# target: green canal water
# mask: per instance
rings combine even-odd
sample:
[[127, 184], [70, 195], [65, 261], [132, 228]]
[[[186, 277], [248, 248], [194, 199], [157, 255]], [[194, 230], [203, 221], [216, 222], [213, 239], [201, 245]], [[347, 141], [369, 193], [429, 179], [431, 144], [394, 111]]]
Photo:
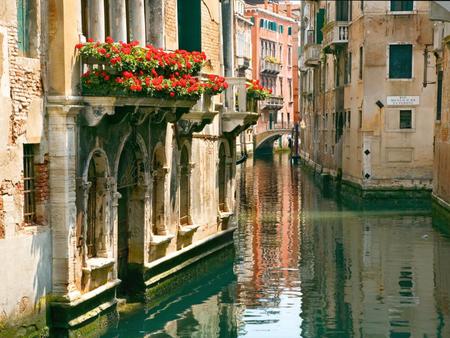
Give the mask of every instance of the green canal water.
[[183, 288], [174, 289], [173, 293], [151, 307], [140, 304], [130, 304], [122, 314], [118, 329], [111, 331], [108, 337], [249, 337], [253, 338], [324, 337], [450, 337], [450, 238], [445, 231], [448, 221], [437, 222], [432, 215], [429, 201], [386, 201], [382, 203], [343, 203], [328, 189], [323, 189], [312, 174], [300, 166], [291, 166], [286, 155], [274, 155], [245, 165], [237, 178], [238, 190], [239, 228], [235, 234], [235, 247], [209, 259], [200, 269], [201, 273], [187, 273], [192, 276]]

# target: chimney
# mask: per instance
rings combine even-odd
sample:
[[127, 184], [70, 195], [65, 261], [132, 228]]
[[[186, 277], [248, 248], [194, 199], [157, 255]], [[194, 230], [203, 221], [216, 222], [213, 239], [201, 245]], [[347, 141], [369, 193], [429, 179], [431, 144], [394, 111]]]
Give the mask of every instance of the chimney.
[[286, 3], [286, 12], [288, 17], [291, 17], [292, 13], [291, 12], [291, 3], [289, 2], [290, 3]]
[[264, 9], [267, 9], [268, 7], [268, 0], [264, 0]]

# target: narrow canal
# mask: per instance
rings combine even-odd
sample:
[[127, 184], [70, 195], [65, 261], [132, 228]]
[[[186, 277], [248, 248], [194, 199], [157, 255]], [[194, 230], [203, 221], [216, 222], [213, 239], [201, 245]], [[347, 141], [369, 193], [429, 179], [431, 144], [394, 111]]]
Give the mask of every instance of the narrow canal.
[[235, 235], [235, 253], [228, 251], [229, 259], [219, 256], [216, 270], [214, 260], [207, 263], [209, 275], [191, 283], [150, 310], [143, 305], [129, 306], [128, 312], [122, 315], [118, 330], [111, 332], [110, 337], [272, 337], [450, 337], [450, 237], [440, 230], [432, 218], [429, 203], [420, 203], [412, 207], [408, 201], [398, 204], [386, 203], [386, 207], [342, 203], [332, 194], [320, 189], [312, 174], [303, 168], [290, 166], [286, 155], [275, 155], [268, 158], [256, 159], [254, 165], [247, 165], [238, 178], [239, 228]]

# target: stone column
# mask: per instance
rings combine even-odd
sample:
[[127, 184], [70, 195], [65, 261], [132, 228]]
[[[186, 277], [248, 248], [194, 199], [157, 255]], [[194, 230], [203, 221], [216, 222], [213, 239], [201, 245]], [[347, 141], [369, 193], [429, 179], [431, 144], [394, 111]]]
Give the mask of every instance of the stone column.
[[125, 0], [111, 0], [109, 6], [109, 12], [110, 32], [106, 32], [116, 41], [127, 41], [127, 26], [126, 9], [126, 5]]
[[61, 301], [69, 301], [74, 299], [80, 294], [75, 285], [75, 273], [74, 268], [75, 264], [76, 236], [76, 150], [76, 117], [81, 107], [70, 103], [51, 103], [52, 99], [50, 96], [47, 108], [49, 119], [49, 166], [50, 204], [50, 224], [52, 228], [53, 247], [52, 292], [55, 296], [59, 296]]
[[164, 23], [165, 13], [164, 9], [165, 5], [164, 0], [145, 0], [146, 4], [145, 8], [146, 12], [145, 16], [146, 22], [146, 32], [147, 42], [153, 45], [158, 48], [165, 48], [164, 43], [165, 30]]
[[102, 43], [105, 39], [105, 17], [104, 4], [104, 0], [88, 0], [88, 30], [89, 34], [88, 38], [92, 38], [96, 41], [101, 41]]
[[130, 37], [130, 41], [139, 41], [141, 46], [146, 44], [145, 23], [145, 11], [144, 0], [134, 0], [129, 2], [129, 17], [128, 17]]

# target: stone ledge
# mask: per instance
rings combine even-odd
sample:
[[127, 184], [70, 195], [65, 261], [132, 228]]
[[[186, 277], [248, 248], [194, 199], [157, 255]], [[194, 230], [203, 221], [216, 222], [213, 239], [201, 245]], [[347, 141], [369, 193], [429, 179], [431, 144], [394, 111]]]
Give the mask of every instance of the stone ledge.
[[221, 220], [229, 219], [233, 214], [233, 212], [226, 212], [218, 211], [218, 218]]
[[179, 227], [178, 234], [180, 234], [182, 236], [193, 233], [194, 232], [200, 227], [200, 225], [194, 224], [190, 225], [180, 225]]
[[93, 257], [94, 258], [89, 258], [87, 261], [87, 266], [82, 268], [82, 270], [86, 272], [90, 272], [104, 268], [111, 267], [114, 265], [115, 261], [113, 258]]
[[150, 240], [150, 245], [156, 246], [169, 243], [175, 236], [172, 234], [168, 234], [170, 235], [152, 235], [151, 242]]

